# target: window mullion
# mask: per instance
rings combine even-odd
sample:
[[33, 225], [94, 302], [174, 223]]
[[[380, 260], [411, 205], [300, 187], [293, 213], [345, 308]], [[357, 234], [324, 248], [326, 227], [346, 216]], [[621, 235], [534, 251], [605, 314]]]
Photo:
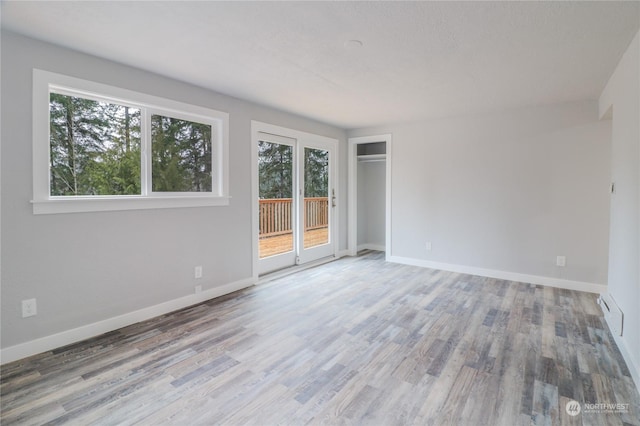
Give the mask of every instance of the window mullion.
[[143, 196], [147, 196], [151, 194], [152, 190], [151, 184], [152, 182], [152, 174], [151, 166], [152, 162], [151, 135], [151, 122], [150, 124], [151, 114], [148, 108], [142, 108], [141, 115], [142, 113], [141, 128], [141, 142], [142, 146], [141, 153], [141, 192]]

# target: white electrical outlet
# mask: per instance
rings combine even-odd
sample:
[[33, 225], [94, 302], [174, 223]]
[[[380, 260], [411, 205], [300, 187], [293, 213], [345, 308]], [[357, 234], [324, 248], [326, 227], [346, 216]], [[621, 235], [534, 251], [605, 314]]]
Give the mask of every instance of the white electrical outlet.
[[29, 299], [27, 300], [23, 300], [22, 303], [22, 317], [24, 318], [33, 316], [37, 315], [37, 304], [36, 299]]
[[195, 285], [195, 291], [196, 295], [197, 293], [201, 293], [202, 291], [202, 287], [201, 285], [197, 285], [196, 287]]
[[427, 251], [431, 251], [432, 249], [432, 243], [430, 242], [426, 242], [425, 245]]
[[566, 266], [566, 257], [564, 256], [557, 256], [556, 263], [557, 266], [564, 267]]
[[203, 274], [203, 271], [202, 266], [196, 266], [195, 268], [194, 275], [196, 279], [198, 279], [202, 278]]

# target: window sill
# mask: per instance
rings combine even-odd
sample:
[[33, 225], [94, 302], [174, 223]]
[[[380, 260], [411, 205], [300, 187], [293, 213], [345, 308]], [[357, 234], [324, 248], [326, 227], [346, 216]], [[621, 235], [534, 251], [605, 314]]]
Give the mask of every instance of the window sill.
[[137, 196], [123, 196], [119, 197], [96, 197], [52, 198], [44, 200], [32, 200], [33, 210], [33, 214], [37, 215], [42, 214], [76, 213], [83, 212], [91, 212], [114, 211], [133, 210], [200, 207], [221, 206], [229, 205], [230, 197], [196, 196], [155, 196], [151, 197]]

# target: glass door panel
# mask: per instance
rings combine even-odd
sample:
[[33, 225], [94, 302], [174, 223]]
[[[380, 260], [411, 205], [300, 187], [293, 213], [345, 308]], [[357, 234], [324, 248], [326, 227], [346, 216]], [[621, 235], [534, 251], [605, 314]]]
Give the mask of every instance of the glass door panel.
[[303, 238], [303, 248], [307, 249], [329, 243], [329, 152], [326, 150], [304, 147], [304, 198], [303, 217], [304, 221]]
[[261, 259], [286, 253], [294, 253], [295, 212], [293, 199], [294, 191], [294, 179], [293, 146], [279, 143], [260, 140], [258, 146], [259, 200], [259, 258]]
[[300, 196], [298, 208], [299, 224], [298, 250], [300, 263], [305, 263], [330, 256], [335, 254], [333, 235], [334, 189], [333, 174], [335, 145], [315, 141], [311, 143], [301, 143], [298, 151]]

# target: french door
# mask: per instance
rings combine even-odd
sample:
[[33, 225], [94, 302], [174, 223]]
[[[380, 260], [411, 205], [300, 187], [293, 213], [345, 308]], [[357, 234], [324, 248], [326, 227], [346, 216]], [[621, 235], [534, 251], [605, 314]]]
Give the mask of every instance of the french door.
[[333, 177], [335, 152], [335, 143], [310, 138], [270, 134], [265, 132], [258, 132], [256, 146], [258, 162], [258, 271], [262, 274], [298, 264], [302, 264], [325, 257], [333, 255], [335, 250], [333, 237], [335, 196]]

